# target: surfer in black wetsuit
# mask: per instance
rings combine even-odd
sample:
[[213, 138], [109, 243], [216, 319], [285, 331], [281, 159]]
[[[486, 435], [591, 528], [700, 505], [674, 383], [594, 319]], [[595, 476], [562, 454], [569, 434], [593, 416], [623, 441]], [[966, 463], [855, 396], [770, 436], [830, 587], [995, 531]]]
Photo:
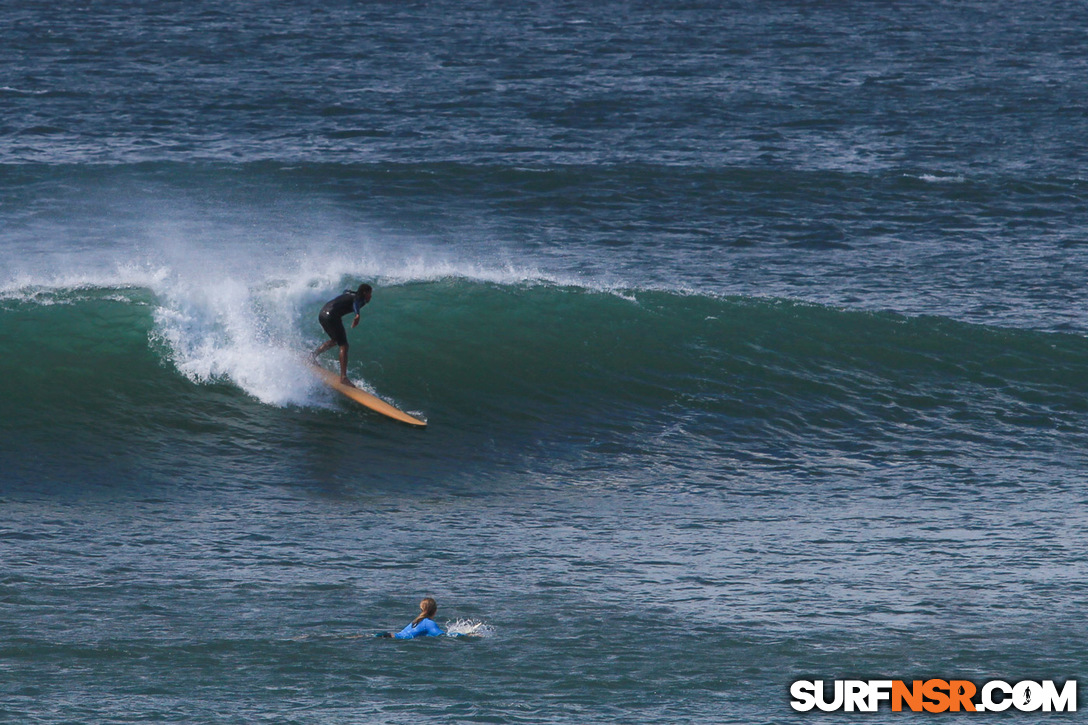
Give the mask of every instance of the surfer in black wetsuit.
[[345, 385], [353, 385], [346, 376], [348, 351], [347, 335], [341, 318], [351, 312], [355, 313], [351, 327], [355, 328], [359, 324], [361, 308], [371, 300], [372, 290], [371, 285], [361, 284], [356, 291], [347, 290], [324, 305], [318, 317], [319, 323], [331, 339], [319, 346], [312, 354], [313, 359], [335, 346], [339, 345], [340, 382]]

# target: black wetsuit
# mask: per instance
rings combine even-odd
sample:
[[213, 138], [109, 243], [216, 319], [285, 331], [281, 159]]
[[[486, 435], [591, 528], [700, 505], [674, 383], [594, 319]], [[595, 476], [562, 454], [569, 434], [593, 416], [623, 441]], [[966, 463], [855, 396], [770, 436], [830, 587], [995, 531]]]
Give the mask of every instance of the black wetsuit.
[[325, 304], [318, 317], [319, 322], [331, 339], [341, 346], [347, 345], [347, 334], [341, 319], [343, 316], [353, 312], [357, 315], [365, 302], [357, 296], [355, 291], [345, 290], [342, 294]]

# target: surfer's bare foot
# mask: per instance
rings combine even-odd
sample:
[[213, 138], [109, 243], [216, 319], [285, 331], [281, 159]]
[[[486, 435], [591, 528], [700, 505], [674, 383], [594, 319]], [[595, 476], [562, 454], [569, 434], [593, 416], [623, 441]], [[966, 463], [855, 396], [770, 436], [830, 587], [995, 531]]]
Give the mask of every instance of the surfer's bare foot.
[[341, 377], [339, 382], [343, 385], [350, 387], [357, 387], [346, 377]]

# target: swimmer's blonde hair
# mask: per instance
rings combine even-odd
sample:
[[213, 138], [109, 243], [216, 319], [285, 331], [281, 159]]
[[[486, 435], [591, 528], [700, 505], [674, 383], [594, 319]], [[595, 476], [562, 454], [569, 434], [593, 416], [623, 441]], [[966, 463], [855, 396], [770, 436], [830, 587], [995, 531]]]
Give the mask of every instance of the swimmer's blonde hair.
[[428, 597], [421, 600], [420, 605], [421, 613], [411, 622], [412, 626], [416, 625], [424, 619], [433, 617], [437, 610], [437, 604], [435, 599]]

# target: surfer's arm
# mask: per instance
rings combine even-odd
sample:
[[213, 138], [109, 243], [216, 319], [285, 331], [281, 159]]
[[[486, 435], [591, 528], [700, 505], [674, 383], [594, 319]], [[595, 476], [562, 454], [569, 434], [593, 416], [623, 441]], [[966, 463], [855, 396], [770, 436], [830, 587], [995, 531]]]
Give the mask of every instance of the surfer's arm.
[[359, 324], [360, 319], [361, 307], [363, 306], [363, 302], [357, 296], [353, 302], [354, 319], [351, 324], [351, 327], [354, 328]]

